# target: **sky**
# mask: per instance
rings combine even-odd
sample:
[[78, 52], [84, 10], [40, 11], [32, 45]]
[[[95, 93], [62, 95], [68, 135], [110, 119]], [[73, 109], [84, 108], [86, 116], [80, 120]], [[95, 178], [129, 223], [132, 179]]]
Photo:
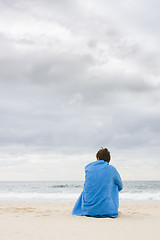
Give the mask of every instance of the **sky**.
[[160, 180], [160, 44], [160, 30], [159, 26], [160, 18], [159, 12], [160, 4], [159, 0], [88, 0], [84, 1], [76, 0], [27, 0], [0, 0], [0, 136], [0, 181], [59, 180], [84, 180], [84, 168], [86, 164], [96, 160], [96, 152], [102, 147], [107, 147], [111, 153], [111, 162], [118, 170], [123, 180]]

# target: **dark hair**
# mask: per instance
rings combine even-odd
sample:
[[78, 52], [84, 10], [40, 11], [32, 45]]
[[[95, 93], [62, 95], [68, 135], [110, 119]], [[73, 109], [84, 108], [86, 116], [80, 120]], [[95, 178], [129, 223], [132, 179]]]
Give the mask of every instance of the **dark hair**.
[[103, 160], [109, 163], [111, 158], [110, 153], [107, 148], [103, 148], [101, 149], [97, 152], [96, 156], [97, 160], [99, 157], [99, 160]]

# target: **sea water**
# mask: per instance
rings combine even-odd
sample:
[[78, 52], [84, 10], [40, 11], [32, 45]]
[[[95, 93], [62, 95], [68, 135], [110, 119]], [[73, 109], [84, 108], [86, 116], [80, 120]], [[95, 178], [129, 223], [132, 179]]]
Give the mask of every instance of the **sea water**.
[[[0, 181], [0, 200], [23, 201], [38, 201], [55, 202], [59, 201], [64, 202], [74, 202], [78, 197], [82, 191], [84, 182], [80, 181], [23, 181]], [[121, 191], [119, 195], [121, 201], [160, 201], [160, 181], [124, 181], [123, 183], [124, 187], [122, 191]]]

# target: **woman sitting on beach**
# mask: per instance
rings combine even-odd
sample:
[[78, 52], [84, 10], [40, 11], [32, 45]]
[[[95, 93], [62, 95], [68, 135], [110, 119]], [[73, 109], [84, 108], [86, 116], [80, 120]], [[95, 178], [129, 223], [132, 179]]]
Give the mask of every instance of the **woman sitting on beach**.
[[123, 187], [122, 181], [120, 176], [116, 168], [109, 164], [110, 160], [110, 153], [107, 148], [103, 148], [98, 151], [96, 155], [97, 161], [92, 162], [85, 167], [85, 181], [83, 190], [76, 203], [72, 211], [72, 215], [82, 216], [99, 217], [112, 217], [114, 218], [118, 216], [119, 198], [119, 191], [121, 191]]

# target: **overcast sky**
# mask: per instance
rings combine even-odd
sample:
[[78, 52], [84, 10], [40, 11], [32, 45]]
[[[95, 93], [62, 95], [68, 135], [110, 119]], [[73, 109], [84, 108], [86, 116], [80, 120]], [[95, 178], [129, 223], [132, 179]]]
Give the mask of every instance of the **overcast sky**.
[[160, 179], [160, 45], [160, 16], [159, 12], [160, 4], [158, 0], [73, 0], [4, 0], [0, 0], [0, 151], [0, 180], [84, 180], [84, 166], [88, 163], [95, 160], [95, 153], [102, 147], [108, 147], [111, 153], [112, 163], [119, 171], [123, 180], [153, 180]]

